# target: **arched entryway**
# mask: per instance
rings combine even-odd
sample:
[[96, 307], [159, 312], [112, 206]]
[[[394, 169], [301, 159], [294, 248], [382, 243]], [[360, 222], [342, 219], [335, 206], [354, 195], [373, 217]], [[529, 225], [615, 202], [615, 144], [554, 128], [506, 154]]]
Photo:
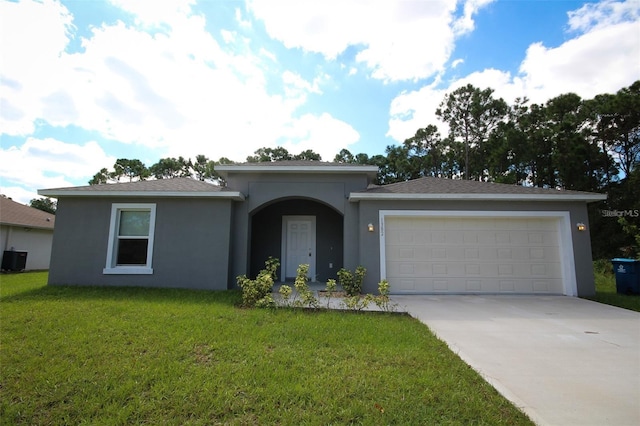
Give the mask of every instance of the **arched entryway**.
[[336, 273], [343, 265], [343, 215], [325, 204], [310, 199], [296, 198], [275, 201], [256, 210], [251, 216], [250, 259], [250, 274], [253, 278], [264, 266], [264, 261], [270, 256], [280, 259], [282, 266], [278, 272], [279, 277], [289, 281], [295, 277], [297, 263], [312, 263], [312, 279], [323, 282], [330, 278], [336, 278]]

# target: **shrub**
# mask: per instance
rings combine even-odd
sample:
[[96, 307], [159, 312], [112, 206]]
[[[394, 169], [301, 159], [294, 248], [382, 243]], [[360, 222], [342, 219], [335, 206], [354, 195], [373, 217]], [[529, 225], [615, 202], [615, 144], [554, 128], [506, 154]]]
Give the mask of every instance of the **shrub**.
[[355, 311], [361, 311], [369, 306], [370, 303], [374, 300], [374, 296], [370, 294], [366, 294], [363, 298], [359, 295], [344, 297], [343, 304], [347, 309]]
[[360, 266], [356, 267], [355, 274], [354, 284], [356, 289], [357, 289], [357, 294], [361, 293], [365, 275], [366, 275], [366, 268], [360, 265]]
[[351, 295], [350, 291], [354, 285], [354, 278], [352, 273], [348, 269], [342, 268], [337, 272], [338, 280], [339, 284], [344, 290], [347, 294]]
[[373, 301], [382, 311], [386, 312], [390, 312], [395, 311], [395, 305], [390, 304], [390, 299], [389, 295], [390, 291], [390, 285], [386, 279], [379, 282], [378, 287], [379, 295], [373, 297]]
[[300, 301], [296, 301], [296, 306], [306, 306], [314, 308], [318, 308], [319, 304], [317, 299], [309, 288], [307, 283], [308, 279], [309, 264], [302, 264], [298, 266], [296, 278], [294, 284], [297, 292], [300, 297]]
[[348, 296], [356, 296], [360, 294], [362, 289], [364, 278], [366, 274], [366, 269], [362, 266], [358, 266], [355, 271], [355, 275], [350, 271], [342, 267], [337, 273], [339, 282], [342, 287]]
[[290, 298], [292, 294], [292, 288], [288, 285], [284, 285], [284, 284], [280, 286], [279, 293], [281, 296], [281, 305], [284, 306], [291, 306], [292, 302], [291, 302]]
[[329, 279], [326, 284], [325, 293], [326, 291], [327, 301], [327, 308], [330, 308], [330, 302], [333, 295], [336, 291], [337, 287], [337, 284], [335, 279]]
[[270, 257], [265, 262], [265, 269], [261, 270], [255, 280], [252, 280], [243, 275], [236, 278], [238, 286], [242, 289], [243, 306], [248, 307], [252, 307], [261, 306], [259, 307], [273, 306], [275, 303], [271, 294], [274, 282], [276, 278], [276, 271], [280, 264], [280, 260]]
[[267, 260], [265, 262], [265, 266], [264, 270], [268, 272], [269, 272], [274, 283], [278, 281], [278, 277], [276, 273], [277, 270], [280, 266], [280, 262], [278, 258], [275, 258], [271, 256], [269, 256]]

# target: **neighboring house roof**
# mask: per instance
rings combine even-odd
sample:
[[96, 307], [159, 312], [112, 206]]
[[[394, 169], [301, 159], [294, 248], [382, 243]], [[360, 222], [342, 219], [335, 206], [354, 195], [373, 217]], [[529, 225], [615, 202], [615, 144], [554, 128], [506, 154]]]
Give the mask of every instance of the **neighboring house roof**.
[[363, 191], [351, 192], [349, 201], [374, 200], [470, 200], [474, 199], [481, 200], [507, 200], [538, 201], [598, 201], [606, 199], [606, 194], [602, 194], [578, 191], [562, 190], [516, 185], [430, 177], [424, 177], [419, 179], [380, 186], [373, 185]]
[[227, 198], [239, 201], [244, 200], [244, 196], [240, 192], [229, 190], [223, 187], [190, 178], [174, 178], [170, 179], [162, 179], [120, 183], [93, 185], [39, 190], [38, 194], [51, 197], [154, 197], [187, 197], [210, 198]]
[[55, 215], [16, 202], [8, 198], [0, 197], [0, 224], [4, 225], [19, 226], [30, 228], [47, 229], [53, 229], [55, 222]]
[[216, 165], [215, 170], [226, 179], [229, 172], [252, 173], [356, 173], [365, 174], [372, 178], [376, 176], [378, 170], [377, 166], [346, 163], [327, 162], [302, 160], [292, 160], [288, 161], [263, 162], [234, 164]]

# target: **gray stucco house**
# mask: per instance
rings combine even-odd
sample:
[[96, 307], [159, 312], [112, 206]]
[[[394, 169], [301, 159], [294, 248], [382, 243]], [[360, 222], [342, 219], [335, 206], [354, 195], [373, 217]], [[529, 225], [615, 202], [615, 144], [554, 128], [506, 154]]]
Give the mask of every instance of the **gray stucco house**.
[[393, 294], [480, 293], [592, 295], [595, 291], [586, 203], [606, 199], [606, 195], [429, 177], [383, 186], [372, 185], [378, 167], [348, 164], [291, 161], [226, 165], [216, 167], [228, 184], [222, 187], [186, 178], [41, 190], [38, 194], [59, 199], [48, 284], [178, 287], [216, 290], [234, 288], [237, 275], [255, 276], [270, 255], [281, 260], [279, 275], [284, 281], [293, 278], [298, 264], [309, 263], [311, 280], [323, 282], [334, 277], [341, 267], [352, 269], [361, 264], [368, 270], [363, 290], [375, 293], [379, 280], [387, 278]]

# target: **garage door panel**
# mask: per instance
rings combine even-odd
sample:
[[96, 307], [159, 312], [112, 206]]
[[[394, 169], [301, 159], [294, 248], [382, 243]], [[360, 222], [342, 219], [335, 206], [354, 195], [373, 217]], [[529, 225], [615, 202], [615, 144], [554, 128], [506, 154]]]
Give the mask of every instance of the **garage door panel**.
[[478, 293], [482, 292], [501, 293], [553, 293], [562, 294], [562, 266], [560, 259], [558, 219], [552, 218], [477, 218], [469, 217], [453, 218], [413, 217], [385, 217], [385, 259], [386, 275], [394, 292], [422, 293]]

